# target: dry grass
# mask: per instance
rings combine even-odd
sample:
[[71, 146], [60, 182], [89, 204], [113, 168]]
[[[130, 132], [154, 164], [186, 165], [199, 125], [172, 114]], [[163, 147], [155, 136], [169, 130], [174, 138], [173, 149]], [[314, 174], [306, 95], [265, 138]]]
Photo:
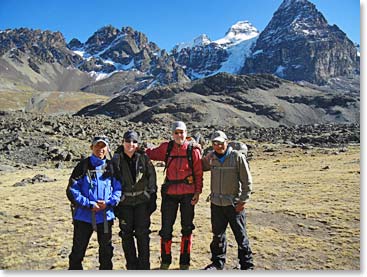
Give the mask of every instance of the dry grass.
[[34, 92], [28, 91], [10, 91], [12, 92], [6, 91], [0, 91], [0, 97], [2, 100], [0, 105], [0, 109], [4, 111], [4, 110], [7, 111], [24, 110], [27, 104], [30, 100], [31, 99]]
[[0, 91], [0, 96], [2, 100], [0, 106], [0, 110], [4, 111], [25, 110], [31, 112], [36, 112], [49, 114], [66, 113], [74, 113], [87, 106], [93, 104], [105, 101], [107, 101], [110, 97], [84, 92], [61, 92], [57, 91], [45, 92], [19, 91]]
[[[253, 149], [255, 157], [250, 163], [254, 181], [254, 192], [247, 208], [249, 237], [254, 254], [256, 269], [261, 270], [297, 270], [330, 269], [360, 270], [360, 146], [349, 146], [348, 151], [337, 153], [335, 149], [314, 149], [305, 151], [298, 148], [289, 148], [282, 146], [272, 146], [275, 152], [264, 153], [262, 145]], [[39, 168], [13, 172], [0, 173], [0, 192], [3, 200], [0, 209], [0, 222], [2, 226], [0, 233], [2, 244], [0, 251], [0, 269], [28, 270], [67, 269], [72, 239], [72, 227], [69, 208], [65, 193], [65, 188], [71, 169], [56, 169]], [[205, 173], [204, 190], [196, 210], [193, 250], [192, 251], [192, 269], [200, 269], [210, 262], [210, 252], [209, 245], [211, 240], [209, 204], [205, 200], [209, 192], [209, 174]], [[160, 214], [157, 210], [152, 217], [151, 252], [151, 262], [153, 270], [159, 267], [159, 244]], [[95, 234], [93, 234], [84, 262], [84, 269], [98, 269], [98, 248]], [[125, 262], [118, 232], [118, 224], [113, 226], [114, 238], [114, 269], [125, 269]], [[25, 177], [32, 177], [40, 172], [58, 180], [53, 183], [43, 183], [17, 187], [11, 186]], [[229, 242], [227, 268], [230, 269], [236, 265], [237, 247], [232, 234], [229, 228], [227, 233]], [[178, 216], [174, 230], [173, 251], [173, 270], [178, 268], [180, 229]], [[162, 168], [157, 168], [159, 180], [163, 179]]]

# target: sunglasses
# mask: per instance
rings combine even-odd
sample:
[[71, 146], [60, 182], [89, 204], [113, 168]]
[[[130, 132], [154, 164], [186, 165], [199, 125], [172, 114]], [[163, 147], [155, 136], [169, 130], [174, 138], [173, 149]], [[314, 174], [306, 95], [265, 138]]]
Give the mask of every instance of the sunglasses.
[[211, 143], [215, 146], [219, 146], [220, 144], [220, 146], [224, 145], [224, 142], [214, 141]]
[[174, 134], [178, 135], [179, 134], [183, 134], [185, 132], [181, 131], [175, 131]]
[[125, 140], [124, 141], [124, 142], [129, 143], [134, 143], [135, 144], [139, 142], [137, 140], [133, 140], [127, 139]]

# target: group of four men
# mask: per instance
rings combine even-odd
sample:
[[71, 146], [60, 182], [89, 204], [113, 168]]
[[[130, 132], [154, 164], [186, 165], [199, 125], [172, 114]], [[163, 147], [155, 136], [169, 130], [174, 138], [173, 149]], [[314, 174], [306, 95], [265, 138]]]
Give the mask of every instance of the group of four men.
[[68, 190], [75, 203], [73, 218], [74, 230], [72, 251], [69, 257], [69, 269], [82, 269], [82, 263], [92, 232], [96, 229], [99, 246], [99, 257], [100, 269], [112, 269], [113, 248], [112, 243], [112, 225], [115, 214], [119, 218], [120, 235], [125, 256], [127, 269], [149, 270], [150, 266], [149, 236], [150, 232], [150, 216], [156, 209], [157, 190], [155, 169], [151, 160], [164, 161], [166, 174], [161, 190], [162, 199], [161, 206], [161, 229], [159, 233], [161, 240], [161, 262], [160, 269], [168, 269], [172, 261], [171, 249], [173, 228], [179, 208], [181, 217], [181, 244], [179, 264], [182, 270], [189, 269], [194, 226], [194, 211], [203, 187], [203, 171], [211, 170], [211, 220], [213, 237], [210, 247], [212, 256], [210, 264], [205, 269], [223, 269], [225, 264], [227, 243], [226, 238], [226, 229], [229, 224], [234, 234], [238, 247], [239, 268], [245, 270], [254, 268], [252, 253], [246, 231], [246, 218], [244, 208], [252, 190], [252, 179], [246, 157], [229, 146], [226, 134], [221, 131], [215, 131], [211, 137], [213, 150], [203, 157], [200, 145], [188, 139], [186, 124], [181, 121], [175, 121], [171, 127], [173, 140], [163, 143], [155, 148], [143, 148], [137, 132], [129, 130], [123, 135], [123, 143], [115, 152], [111, 162], [107, 161], [106, 156], [109, 151], [109, 140], [105, 137], [95, 137], [91, 144], [92, 155], [83, 161], [89, 166], [86, 172], [80, 170], [82, 161], [76, 166], [69, 180]]

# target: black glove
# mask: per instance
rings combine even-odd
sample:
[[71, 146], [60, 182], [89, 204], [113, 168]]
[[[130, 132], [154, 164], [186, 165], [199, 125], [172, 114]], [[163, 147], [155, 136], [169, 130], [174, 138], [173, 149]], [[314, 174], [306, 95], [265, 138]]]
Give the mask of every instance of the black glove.
[[157, 197], [156, 193], [152, 193], [151, 195], [150, 193], [150, 199], [148, 205], [148, 210], [150, 214], [150, 215], [157, 209], [157, 205], [156, 203]]

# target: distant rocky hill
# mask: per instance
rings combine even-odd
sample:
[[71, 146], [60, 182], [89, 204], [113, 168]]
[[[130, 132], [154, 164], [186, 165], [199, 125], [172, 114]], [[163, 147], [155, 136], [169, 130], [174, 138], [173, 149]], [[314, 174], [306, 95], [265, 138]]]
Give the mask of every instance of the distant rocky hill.
[[194, 122], [199, 125], [214, 124], [221, 126], [245, 126], [272, 127], [282, 125], [310, 124], [331, 122], [348, 123], [359, 122], [360, 100], [356, 95], [327, 90], [322, 91], [316, 86], [298, 84], [277, 78], [273, 75], [233, 75], [226, 73], [219, 74], [184, 84], [154, 88], [126, 94], [122, 94], [105, 104], [88, 106], [77, 113], [79, 115], [95, 115], [102, 114], [115, 118], [119, 118], [136, 122], [143, 122], [160, 123], [172, 120], [182, 120]]

